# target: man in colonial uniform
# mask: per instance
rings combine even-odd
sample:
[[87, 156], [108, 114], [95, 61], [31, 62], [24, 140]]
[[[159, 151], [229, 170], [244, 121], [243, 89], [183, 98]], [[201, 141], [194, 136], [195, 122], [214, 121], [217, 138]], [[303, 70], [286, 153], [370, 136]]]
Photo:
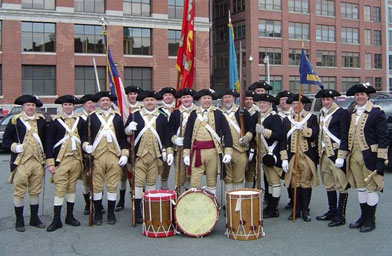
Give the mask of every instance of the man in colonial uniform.
[[[369, 101], [369, 95], [375, 92], [374, 88], [367, 84], [356, 84], [347, 91], [346, 96], [354, 96], [355, 103], [357, 104], [352, 114], [348, 136], [348, 148], [350, 152], [348, 160], [348, 172], [347, 174], [350, 185], [358, 190], [358, 195], [361, 211], [361, 216], [356, 222], [350, 224], [349, 228], [359, 228], [361, 232], [369, 232], [375, 229], [375, 214], [379, 198], [379, 192], [382, 191], [384, 183], [384, 170], [387, 159], [388, 142], [387, 122], [385, 114], [383, 110]], [[372, 172], [372, 176], [366, 179]]]
[[263, 217], [268, 218], [279, 217], [278, 205], [281, 193], [281, 185], [280, 180], [282, 173], [280, 155], [280, 142], [283, 136], [282, 123], [280, 118], [272, 108], [272, 105], [275, 99], [272, 95], [266, 94], [261, 94], [256, 96], [256, 101], [258, 101], [260, 110], [260, 117], [257, 122], [256, 127], [256, 131], [258, 135], [256, 139], [258, 150], [258, 157], [262, 157], [262, 167], [268, 183], [268, 191], [271, 195], [268, 206], [264, 210]]
[[127, 164], [128, 156], [129, 152], [122, 118], [118, 112], [114, 111], [111, 107], [112, 102], [118, 98], [107, 91], [102, 91], [94, 94], [94, 101], [98, 102], [100, 108], [94, 112], [90, 114], [89, 118], [86, 125], [91, 121], [91, 137], [92, 141], [87, 141], [87, 128], [82, 132], [86, 133], [82, 136], [83, 142], [83, 148], [86, 153], [90, 154], [94, 157], [93, 166], [93, 189], [94, 193], [93, 197], [94, 201], [95, 214], [94, 219], [95, 225], [102, 225], [102, 195], [103, 187], [106, 181], [108, 208], [108, 224], [112, 225], [116, 223], [116, 219], [114, 211], [116, 200], [118, 184], [120, 180], [122, 168]]
[[[315, 97], [320, 98], [323, 106], [320, 115], [320, 130], [318, 142], [321, 174], [321, 179], [327, 191], [329, 210], [321, 216], [316, 217], [317, 220], [331, 220], [328, 226], [332, 227], [337, 226], [344, 225], [346, 221], [345, 216], [348, 194], [348, 183], [346, 175], [346, 165], [345, 161], [348, 154], [348, 143], [349, 115], [348, 111], [340, 107], [334, 102], [334, 98], [341, 95], [338, 91], [330, 89], [323, 89], [318, 92]], [[339, 202], [336, 194], [339, 193]]]
[[[254, 134], [254, 124], [248, 111], [244, 109], [242, 111], [234, 102], [235, 98], [240, 96], [239, 94], [233, 90], [229, 89], [225, 89], [220, 94], [222, 101], [222, 111], [227, 120], [230, 128], [231, 136], [233, 140], [233, 146], [232, 161], [226, 165], [225, 191], [243, 187], [243, 183], [245, 176], [245, 171], [248, 160], [247, 153], [247, 148], [249, 143], [252, 139]], [[241, 129], [241, 124], [240, 115], [242, 115], [243, 131]]]
[[159, 94], [153, 91], [144, 91], [138, 96], [138, 100], [143, 100], [144, 106], [142, 109], [131, 114], [128, 119], [126, 124], [125, 133], [130, 136], [135, 131], [135, 140], [134, 142], [136, 155], [135, 166], [135, 203], [136, 223], [142, 223], [143, 219], [141, 211], [141, 204], [144, 184], [146, 191], [154, 190], [160, 167], [162, 166], [162, 152], [165, 148], [167, 152], [167, 163], [170, 168], [173, 162], [173, 151], [168, 136], [168, 124], [167, 119], [156, 107], [156, 101], [162, 98]]
[[[162, 105], [159, 109], [159, 110], [167, 119], [168, 122], [171, 114], [174, 110], [176, 106], [175, 96], [176, 92], [175, 88], [169, 87], [165, 87], [160, 90], [159, 93], [161, 95], [162, 99]], [[166, 160], [166, 156], [167, 152], [163, 152], [163, 161], [164, 159], [163, 167], [160, 172], [161, 180], [161, 189], [165, 190], [169, 189], [168, 185], [168, 181], [170, 172], [170, 166], [167, 165]]]
[[255, 82], [248, 87], [248, 90], [254, 91], [257, 94], [265, 94], [269, 91], [273, 89], [271, 85], [266, 81], [262, 80], [263, 81], [259, 81]]
[[28, 187], [30, 203], [30, 226], [41, 228], [45, 228], [45, 226], [38, 217], [38, 210], [39, 206], [38, 201], [42, 186], [42, 179], [44, 176], [44, 170], [43, 166], [45, 159], [44, 153], [47, 149], [46, 143], [47, 128], [45, 118], [42, 114], [36, 114], [36, 107], [42, 107], [42, 102], [35, 97], [30, 95], [22, 95], [15, 100], [14, 104], [22, 105], [22, 112], [13, 116], [12, 120], [8, 124], [5, 130], [3, 138], [3, 145], [7, 150], [11, 151], [11, 173], [9, 181], [14, 187], [14, 207], [16, 218], [16, 222], [15, 227], [18, 232], [24, 232], [25, 228], [23, 215], [24, 203], [24, 197]]
[[[190, 181], [190, 177], [186, 171], [186, 167], [183, 163], [182, 154], [184, 137], [185, 129], [190, 113], [198, 107], [193, 104], [193, 97], [196, 92], [192, 89], [184, 88], [184, 89], [176, 93], [176, 98], [180, 98], [181, 105], [178, 109], [174, 110], [170, 116], [169, 125], [169, 135], [173, 144], [175, 145], [175, 172], [176, 170], [175, 184], [180, 186], [187, 190], [189, 189]], [[181, 191], [181, 189], [178, 190]]]
[[[201, 188], [201, 178], [205, 173], [207, 182], [207, 190], [216, 196], [217, 172], [221, 155], [224, 151], [222, 162], [226, 164], [230, 163], [233, 151], [233, 141], [228, 123], [223, 113], [212, 105], [212, 100], [217, 98], [215, 92], [210, 89], [203, 89], [194, 95], [200, 101], [200, 107], [193, 111], [189, 117], [184, 136], [184, 164], [191, 167], [187, 170], [191, 172], [191, 188]], [[223, 135], [223, 147], [221, 138]]]
[[52, 223], [48, 226], [47, 231], [50, 232], [62, 227], [61, 216], [61, 209], [65, 199], [67, 203], [67, 211], [65, 223], [72, 226], [80, 226], [80, 222], [74, 218], [73, 213], [77, 180], [80, 176], [83, 168], [82, 159], [81, 139], [80, 136], [84, 127], [84, 120], [73, 111], [78, 99], [72, 95], [64, 95], [55, 100], [55, 104], [62, 104], [62, 113], [54, 117], [49, 126], [48, 133], [48, 142], [49, 148], [46, 155], [47, 159], [48, 170], [52, 173], [52, 179], [55, 186], [54, 209], [54, 215]]
[[[281, 148], [288, 151], [281, 151], [282, 165], [283, 171], [286, 173], [285, 178], [285, 182], [286, 186], [293, 190], [292, 194], [294, 195], [294, 188], [297, 187], [296, 210], [296, 217], [299, 217], [301, 213], [304, 221], [308, 222], [312, 220], [309, 213], [309, 206], [312, 190], [312, 186], [318, 186], [318, 179], [316, 166], [317, 164], [317, 150], [315, 149], [316, 143], [318, 137], [319, 129], [317, 122], [316, 116], [305, 111], [302, 104], [299, 105], [299, 94], [295, 94], [287, 100], [287, 104], [292, 104], [294, 114], [289, 116], [284, 119], [283, 124], [284, 133], [287, 138], [287, 146]], [[304, 104], [311, 103], [310, 99], [305, 96], [301, 96], [301, 102]], [[298, 154], [298, 169], [295, 171], [295, 154]], [[289, 215], [289, 220], [293, 219], [293, 215]], [[300, 115], [299, 122], [298, 121], [298, 115]]]
[[129, 103], [130, 106], [129, 113], [135, 112], [137, 110], [141, 109], [143, 106], [140, 101], [137, 101], [137, 98], [139, 94], [143, 91], [139, 86], [129, 86], [125, 88], [125, 92], [127, 95], [127, 99]]

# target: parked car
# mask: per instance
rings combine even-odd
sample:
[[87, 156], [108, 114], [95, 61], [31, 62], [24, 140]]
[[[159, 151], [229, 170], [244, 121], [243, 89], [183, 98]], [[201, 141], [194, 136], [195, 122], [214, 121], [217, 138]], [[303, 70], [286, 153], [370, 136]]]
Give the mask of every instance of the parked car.
[[1, 119], [0, 124], [0, 149], [2, 150], [6, 150], [3, 147], [3, 138], [4, 132], [6, 128], [6, 127], [11, 120], [14, 115], [15, 114], [9, 114], [7, 115], [3, 118]]

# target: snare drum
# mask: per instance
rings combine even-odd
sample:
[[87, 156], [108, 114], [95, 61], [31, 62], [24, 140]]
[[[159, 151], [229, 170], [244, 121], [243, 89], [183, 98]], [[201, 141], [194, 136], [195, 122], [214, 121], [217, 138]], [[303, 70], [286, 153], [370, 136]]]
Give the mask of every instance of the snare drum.
[[226, 233], [229, 238], [237, 240], [254, 240], [265, 236], [263, 229], [262, 212], [262, 191], [255, 189], [246, 188], [242, 189], [237, 189], [226, 191]]
[[182, 194], [178, 199], [177, 203], [175, 207], [175, 217], [177, 228], [183, 232], [186, 235], [193, 237], [202, 237], [208, 235], [212, 230], [215, 226], [218, 220], [219, 216], [219, 210], [217, 201], [215, 196], [207, 191], [203, 189], [190, 189]]
[[175, 230], [173, 222], [173, 203], [176, 198], [175, 192], [168, 190], [151, 190], [153, 191], [148, 191], [143, 194], [143, 235], [145, 236], [158, 238], [163, 237], [175, 236]]

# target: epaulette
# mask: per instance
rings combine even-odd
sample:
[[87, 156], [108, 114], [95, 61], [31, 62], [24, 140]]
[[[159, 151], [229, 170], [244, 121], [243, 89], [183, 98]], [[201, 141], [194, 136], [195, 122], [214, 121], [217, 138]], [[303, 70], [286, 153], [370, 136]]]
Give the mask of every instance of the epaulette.
[[12, 118], [11, 122], [14, 126], [16, 124], [17, 120], [21, 115], [21, 113], [17, 113], [19, 114], [15, 114]]
[[271, 113], [272, 115], [276, 115], [278, 113], [276, 111], [272, 110]]
[[377, 108], [384, 112], [385, 112], [383, 108], [379, 105], [373, 105], [374, 108]]
[[53, 115], [52, 118], [52, 120], [55, 120], [61, 117], [61, 115]]
[[117, 114], [121, 116], [120, 112], [116, 110], [113, 110], [115, 114]]
[[167, 118], [168, 116], [168, 115], [164, 110], [163, 112], [162, 108], [160, 108], [157, 110]]

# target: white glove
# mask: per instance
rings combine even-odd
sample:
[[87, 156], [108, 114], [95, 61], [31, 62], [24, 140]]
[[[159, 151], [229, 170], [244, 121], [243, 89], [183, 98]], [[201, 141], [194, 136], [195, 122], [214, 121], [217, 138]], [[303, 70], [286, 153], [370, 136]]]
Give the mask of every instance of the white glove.
[[91, 154], [93, 150], [93, 146], [89, 144], [88, 144], [84, 146], [84, 151], [89, 154]]
[[15, 152], [18, 153], [22, 153], [23, 151], [23, 144], [18, 144], [15, 148]]
[[289, 172], [288, 171], [289, 163], [288, 165], [288, 160], [282, 160], [282, 168], [285, 173]]
[[118, 164], [122, 167], [126, 165], [128, 161], [128, 157], [126, 156], [121, 156], [118, 162]]
[[337, 158], [335, 162], [335, 167], [340, 168], [342, 168], [344, 164], [344, 159], [341, 158]]
[[183, 160], [185, 165], [188, 166], [190, 166], [190, 156], [184, 156]]
[[228, 154], [225, 154], [222, 160], [223, 163], [227, 164], [231, 162], [232, 156]]
[[132, 133], [130, 132], [135, 131], [137, 130], [137, 126], [138, 124], [136, 122], [132, 121], [132, 123], [131, 121], [127, 127], [126, 126], [125, 132], [128, 133]]
[[169, 153], [167, 156], [167, 160], [166, 161], [169, 167], [170, 166], [173, 164], [173, 160], [174, 160], [173, 154]]
[[302, 130], [303, 128], [301, 123], [297, 123], [296, 122], [295, 127], [297, 130]]
[[260, 134], [264, 134], [265, 130], [263, 125], [261, 124], [256, 124], [256, 132]]
[[177, 146], [183, 146], [183, 144], [184, 138], [182, 137], [178, 137], [174, 140], [174, 144]]

